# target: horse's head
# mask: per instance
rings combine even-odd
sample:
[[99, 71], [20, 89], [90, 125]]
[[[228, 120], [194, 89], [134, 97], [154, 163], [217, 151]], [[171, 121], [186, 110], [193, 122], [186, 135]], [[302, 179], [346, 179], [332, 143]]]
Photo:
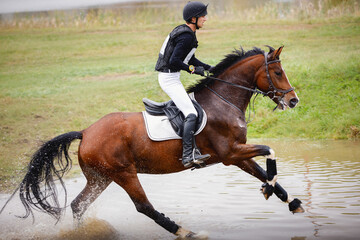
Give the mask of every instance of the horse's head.
[[264, 92], [267, 93], [267, 96], [274, 101], [279, 109], [284, 110], [288, 107], [293, 108], [296, 106], [299, 101], [298, 97], [290, 83], [283, 68], [282, 68], [279, 56], [283, 48], [283, 46], [276, 50], [273, 48], [268, 46], [270, 50], [269, 53], [264, 52], [264, 63], [262, 67], [258, 71], [255, 76], [256, 82], [257, 87]]

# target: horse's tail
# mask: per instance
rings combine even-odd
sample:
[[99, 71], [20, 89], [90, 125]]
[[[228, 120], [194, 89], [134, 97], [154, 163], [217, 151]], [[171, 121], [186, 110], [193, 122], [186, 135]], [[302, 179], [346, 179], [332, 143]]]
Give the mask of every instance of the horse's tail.
[[[62, 213], [66, 206], [67, 193], [64, 183], [62, 179], [63, 175], [71, 169], [72, 163], [68, 152], [71, 142], [76, 139], [82, 139], [82, 132], [75, 132], [75, 131], [60, 135], [45, 143], [41, 147], [33, 156], [29, 164], [27, 172], [19, 187], [21, 201], [25, 208], [26, 212], [23, 218], [27, 218], [31, 214], [34, 218], [32, 209], [36, 209], [49, 214], [59, 221]], [[58, 200], [57, 189], [55, 184], [55, 180], [59, 180], [64, 190], [65, 196], [65, 202], [64, 207], [60, 207], [60, 204]]]

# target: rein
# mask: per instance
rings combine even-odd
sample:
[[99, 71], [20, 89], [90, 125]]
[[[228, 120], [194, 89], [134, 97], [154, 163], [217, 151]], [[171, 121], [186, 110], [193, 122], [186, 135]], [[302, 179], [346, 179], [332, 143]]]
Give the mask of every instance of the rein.
[[[247, 88], [240, 85], [234, 84], [234, 85], [230, 83], [217, 78], [209, 77], [209, 78], [237, 87], [256, 93], [255, 97], [254, 97], [252, 105], [250, 102], [248, 121], [247, 119], [246, 122], [247, 124], [251, 122], [251, 109], [252, 107], [253, 111], [255, 115], [255, 110], [254, 106], [255, 100], [259, 94], [262, 94], [264, 97], [268, 95], [267, 94], [259, 90], [255, 89]], [[233, 107], [245, 115], [245, 113], [238, 107], [232, 103], [224, 97], [218, 93], [214, 90], [209, 87], [210, 86], [205, 85], [205, 87], [217, 96], [222, 100], [229, 104], [229, 105]]]
[[[281, 62], [281, 60], [273, 60], [268, 62], [267, 58], [268, 54], [267, 52], [264, 53], [265, 63], [265, 68], [267, 77], [269, 84], [269, 91], [265, 92], [264, 92], [260, 90], [255, 87], [254, 89], [250, 88], [237, 84], [233, 83], [214, 77], [208, 75], [207, 78], [221, 82], [230, 85], [234, 87], [240, 88], [251, 92], [256, 93], [256, 95], [253, 101], [253, 110], [255, 113], [254, 106], [254, 102], [256, 98], [259, 94], [263, 95], [264, 97], [267, 96], [271, 99], [278, 98], [280, 102], [286, 94], [294, 90], [294, 88], [292, 87], [286, 90], [280, 89], [275, 86], [273, 82], [269, 73], [269, 69], [268, 68], [269, 64]], [[210, 86], [205, 85], [206, 89], [207, 88], [217, 96], [224, 101], [230, 105], [244, 114], [242, 110], [222, 96], [214, 90], [209, 87]], [[249, 123], [250, 122], [251, 103], [250, 104], [249, 117], [247, 121], [245, 122]], [[280, 96], [276, 96], [277, 91], [278, 92], [283, 94]], [[274, 110], [277, 108], [276, 106]]]
[[[256, 98], [259, 94], [263, 95], [264, 98], [268, 94], [256, 88], [254, 89], [246, 87], [236, 84], [217, 78], [209, 76], [206, 77], [213, 80], [214, 80], [230, 85], [234, 87], [240, 88], [251, 92], [256, 93], [255, 97], [253, 100], [253, 104], [250, 103], [248, 120], [245, 120], [247, 124], [251, 122], [251, 106], [255, 115], [255, 111], [254, 104]], [[224, 97], [211, 88], [207, 85], [204, 86], [222, 100], [239, 111], [245, 115], [245, 113], [238, 107], [232, 103]]]
[[[254, 89], [250, 88], [237, 84], [236, 84], [229, 82], [226, 81], [215, 77], [210, 76], [206, 76], [207, 78], [221, 82], [235, 87], [240, 88], [245, 90], [250, 91], [254, 93], [261, 94], [264, 96], [267, 96], [268, 94], [262, 91], [257, 89], [257, 88]], [[208, 88], [210, 88], [207, 85], [205, 86]]]

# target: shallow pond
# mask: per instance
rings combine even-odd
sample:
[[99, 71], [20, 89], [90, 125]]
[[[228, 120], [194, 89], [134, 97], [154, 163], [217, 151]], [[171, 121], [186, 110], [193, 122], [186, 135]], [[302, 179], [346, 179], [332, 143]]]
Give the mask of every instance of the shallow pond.
[[[360, 235], [360, 142], [341, 141], [269, 140], [250, 140], [249, 143], [267, 144], [275, 150], [278, 158], [278, 181], [292, 196], [301, 199], [306, 213], [294, 215], [288, 211], [288, 206], [280, 201], [275, 195], [266, 201], [259, 190], [261, 182], [236, 167], [227, 167], [221, 164], [198, 170], [165, 175], [140, 175], [140, 179], [149, 199], [157, 210], [164, 213], [180, 225], [195, 232], [201, 231], [211, 239], [339, 239], [359, 239]], [[25, 213], [17, 197], [11, 202], [0, 217], [0, 239], [176, 239], [173, 235], [168, 233], [148, 218], [138, 213], [126, 193], [117, 184], [111, 184], [87, 211], [83, 228], [73, 229], [70, 207], [61, 222], [56, 225], [54, 220], [42, 213], [36, 213], [34, 225], [31, 218], [23, 220], [14, 216]], [[79, 178], [67, 180], [68, 204], [72, 201], [85, 185], [84, 176]], [[1, 194], [0, 199], [0, 207], [4, 204], [9, 195]], [[264, 167], [266, 161], [262, 158], [257, 158], [258, 163]]]

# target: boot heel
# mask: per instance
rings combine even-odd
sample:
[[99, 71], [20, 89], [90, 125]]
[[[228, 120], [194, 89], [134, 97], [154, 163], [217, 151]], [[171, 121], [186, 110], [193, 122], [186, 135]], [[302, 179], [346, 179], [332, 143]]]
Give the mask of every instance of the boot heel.
[[180, 160], [182, 160], [182, 163], [185, 168], [189, 168], [193, 166], [194, 164], [194, 163], [193, 159], [184, 158]]
[[206, 159], [207, 160], [212, 156], [209, 154], [201, 154], [200, 150], [196, 147], [193, 150], [193, 160], [194, 164], [198, 164], [199, 165], [205, 164]]

